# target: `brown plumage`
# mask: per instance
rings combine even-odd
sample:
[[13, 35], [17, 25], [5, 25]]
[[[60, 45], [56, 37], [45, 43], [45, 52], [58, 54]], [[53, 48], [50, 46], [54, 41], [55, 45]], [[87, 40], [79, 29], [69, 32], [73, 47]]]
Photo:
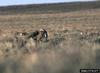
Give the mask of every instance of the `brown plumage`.
[[34, 40], [38, 41], [42, 41], [43, 39], [47, 40], [48, 38], [48, 34], [46, 30], [44, 29], [39, 29], [41, 30], [37, 30], [31, 33], [28, 37], [28, 38], [32, 38]]

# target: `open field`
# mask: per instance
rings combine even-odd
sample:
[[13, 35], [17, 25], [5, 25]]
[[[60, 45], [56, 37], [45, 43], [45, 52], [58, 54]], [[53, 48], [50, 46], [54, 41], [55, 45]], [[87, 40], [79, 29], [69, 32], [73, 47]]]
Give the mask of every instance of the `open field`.
[[[9, 8], [11, 7], [6, 8], [8, 7], [1, 8], [0, 13], [0, 73], [79, 73], [80, 69], [83, 68], [99, 68], [100, 70], [100, 2], [94, 2], [93, 4], [89, 3], [89, 7], [83, 7], [86, 6], [84, 2], [81, 10], [80, 7], [81, 9], [81, 5], [79, 3], [75, 3], [79, 5], [78, 8], [76, 4], [76, 7], [77, 9], [73, 11], [73, 9], [71, 12], [71, 8], [69, 11], [56, 12], [56, 8], [55, 6], [60, 7], [60, 4], [55, 4], [53, 12], [49, 12], [49, 9], [46, 8], [46, 12], [45, 10], [43, 11], [44, 13], [41, 12], [41, 8], [39, 13], [34, 13], [34, 8], [35, 6], [33, 4], [33, 10], [31, 9], [28, 13], [27, 9], [28, 10], [27, 6], [25, 6], [26, 8], [25, 12], [21, 8], [21, 12], [18, 8], [13, 9], [13, 7], [13, 5], [9, 11]], [[42, 42], [38, 44], [38, 48], [37, 45], [36, 47], [34, 41], [30, 40], [27, 40], [19, 37], [17, 41], [14, 34], [17, 32], [31, 32], [41, 28], [43, 28], [47, 30], [49, 35], [49, 41], [47, 42]], [[22, 45], [22, 43], [25, 41], [23, 40], [27, 41], [27, 44]], [[74, 10], [74, 2], [73, 4], [73, 8]], [[65, 5], [68, 5], [68, 4], [65, 3]], [[12, 9], [13, 10], [15, 11], [13, 13]], [[71, 6], [69, 4], [69, 7], [68, 8]], [[3, 12], [4, 9], [4, 14]], [[38, 11], [39, 12], [39, 8]], [[8, 14], [7, 12], [8, 10]]]

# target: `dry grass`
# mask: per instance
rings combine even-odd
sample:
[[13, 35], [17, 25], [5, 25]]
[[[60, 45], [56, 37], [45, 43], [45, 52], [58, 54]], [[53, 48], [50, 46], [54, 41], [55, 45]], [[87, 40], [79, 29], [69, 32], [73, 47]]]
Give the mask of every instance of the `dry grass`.
[[[100, 49], [100, 32], [99, 34], [100, 29], [99, 25], [100, 21], [100, 9], [94, 9], [92, 10], [87, 10], [64, 13], [44, 14], [26, 14], [4, 15], [0, 15], [0, 73], [79, 73], [79, 70], [82, 68], [100, 68], [99, 63], [100, 65], [100, 53], [99, 55]], [[21, 32], [20, 31], [24, 32], [24, 31], [28, 32], [33, 31], [40, 28], [46, 28], [49, 34], [49, 41], [47, 42], [40, 42], [37, 47], [32, 39], [27, 40], [22, 37], [20, 37], [16, 38], [14, 34], [17, 31]]]
[[[51, 39], [50, 37], [48, 42], [40, 42], [38, 45], [38, 47], [36, 47], [34, 41], [30, 40], [23, 40], [23, 38], [18, 38], [16, 41], [16, 38], [12, 36], [13, 37], [6, 37], [0, 41], [0, 65], [1, 73], [34, 73], [32, 72], [39, 73], [45, 73], [43, 72], [50, 73], [67, 73], [65, 72], [72, 73], [79, 73], [79, 69], [84, 68], [99, 68], [100, 66], [98, 65], [99, 63], [99, 56], [100, 56], [98, 51], [100, 50], [99, 42], [95, 42], [95, 37], [96, 38], [98, 39], [95, 35], [91, 37], [91, 35], [86, 36], [88, 37], [83, 37], [87, 35], [82, 35], [76, 31], [77, 32], [69, 31], [66, 32], [64, 31], [60, 32], [57, 33], [59, 34], [54, 34], [52, 38]], [[27, 43], [24, 42], [27, 41]]]

